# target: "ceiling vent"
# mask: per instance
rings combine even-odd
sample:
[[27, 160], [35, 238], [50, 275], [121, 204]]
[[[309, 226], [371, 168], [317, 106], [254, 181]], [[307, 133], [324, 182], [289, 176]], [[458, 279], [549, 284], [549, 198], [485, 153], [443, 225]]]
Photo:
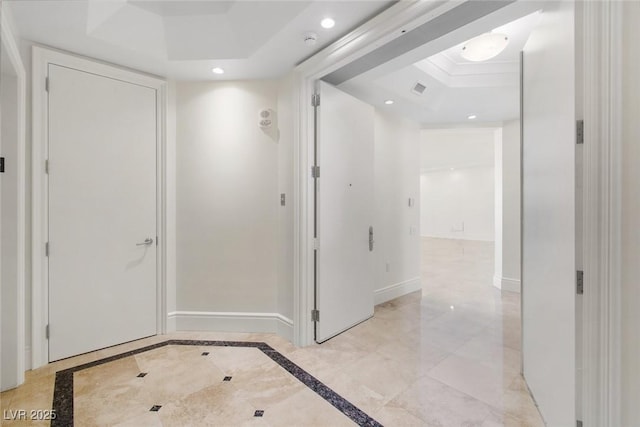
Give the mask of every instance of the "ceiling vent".
[[425, 90], [426, 90], [426, 86], [418, 82], [414, 85], [414, 86], [411, 91], [414, 93], [418, 95], [422, 95]]

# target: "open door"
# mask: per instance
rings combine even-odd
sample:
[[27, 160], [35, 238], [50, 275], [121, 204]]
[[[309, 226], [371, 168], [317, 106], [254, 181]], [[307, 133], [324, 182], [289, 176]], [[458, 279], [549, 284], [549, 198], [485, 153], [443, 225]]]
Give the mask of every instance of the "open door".
[[575, 244], [575, 69], [574, 2], [552, 2], [545, 6], [540, 24], [531, 35], [523, 54], [523, 194], [523, 252], [522, 257], [523, 315], [523, 340], [522, 344], [524, 376], [548, 426], [567, 426], [576, 425], [575, 295], [576, 291]]
[[326, 83], [319, 81], [318, 92], [320, 101], [316, 108], [316, 163], [320, 170], [316, 175], [316, 194], [315, 201], [317, 250], [315, 255], [316, 279], [315, 305], [318, 315], [315, 325], [315, 342], [322, 342], [371, 317], [374, 310], [373, 287], [373, 258], [374, 232], [373, 228], [374, 172], [374, 108]]

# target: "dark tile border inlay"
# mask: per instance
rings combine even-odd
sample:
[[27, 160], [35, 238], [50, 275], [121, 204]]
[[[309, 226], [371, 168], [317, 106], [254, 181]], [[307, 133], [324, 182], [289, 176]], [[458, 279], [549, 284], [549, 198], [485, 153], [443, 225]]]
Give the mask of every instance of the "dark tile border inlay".
[[264, 410], [256, 410], [254, 414], [254, 417], [262, 417], [264, 414]]
[[[57, 417], [51, 421], [51, 427], [70, 427], [74, 426], [73, 387], [73, 374], [79, 371], [169, 345], [213, 346], [228, 347], [243, 347], [256, 348], [260, 350], [297, 379], [360, 426], [383, 427], [381, 424], [301, 368], [264, 342], [215, 341], [197, 340], [169, 340], [141, 348], [56, 372], [52, 409]], [[160, 409], [160, 405], [154, 405], [152, 411], [157, 407], [156, 411]], [[256, 411], [255, 416], [262, 416], [256, 414], [261, 411]]]

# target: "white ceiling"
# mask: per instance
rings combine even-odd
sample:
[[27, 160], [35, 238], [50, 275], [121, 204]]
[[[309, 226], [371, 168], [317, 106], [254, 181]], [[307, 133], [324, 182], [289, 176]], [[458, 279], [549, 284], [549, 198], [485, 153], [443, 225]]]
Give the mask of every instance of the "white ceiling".
[[[19, 34], [24, 39], [162, 76], [183, 80], [214, 80], [271, 78], [283, 75], [295, 65], [336, 40], [393, 3], [388, 0], [326, 1], [284, 1], [264, 0], [260, 1], [174, 0], [30, 0], [4, 0], [9, 7]], [[313, 46], [304, 45], [303, 36], [309, 31], [318, 34], [318, 42]], [[322, 28], [319, 23], [323, 17], [332, 17], [336, 22], [335, 28], [329, 30]], [[212, 67], [222, 67], [226, 73], [215, 77], [211, 72]]]
[[[468, 25], [441, 39], [435, 41], [423, 49], [427, 55], [413, 60], [407, 64], [406, 58], [400, 57], [380, 67], [383, 71], [375, 70], [363, 74], [340, 85], [342, 89], [377, 107], [403, 115], [419, 122], [425, 127], [446, 127], [463, 124], [494, 123], [519, 118], [519, 54], [539, 19], [540, 13], [519, 7], [511, 10], [502, 10], [494, 16]], [[509, 41], [507, 48], [496, 57], [484, 62], [473, 62], [463, 59], [460, 54], [465, 41], [491, 30], [508, 35]], [[415, 94], [411, 90], [417, 82], [427, 87], [422, 95]], [[386, 99], [393, 99], [394, 105], [384, 105]], [[477, 115], [476, 119], [471, 121], [467, 118], [471, 115]]]

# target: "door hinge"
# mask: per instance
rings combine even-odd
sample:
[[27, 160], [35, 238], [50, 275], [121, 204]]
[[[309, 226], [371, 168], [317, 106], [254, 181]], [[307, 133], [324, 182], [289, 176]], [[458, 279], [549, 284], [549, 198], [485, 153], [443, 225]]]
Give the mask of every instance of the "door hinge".
[[320, 95], [318, 94], [313, 94], [312, 96], [311, 105], [314, 107], [316, 107], [320, 105]]
[[319, 239], [317, 238], [313, 238], [313, 248], [314, 250], [318, 250], [319, 248]]
[[49, 242], [46, 242], [45, 245], [45, 256], [48, 257], [49, 255]]
[[46, 77], [45, 80], [45, 91], [48, 92], [49, 92], [50, 88], [50, 84], [49, 77]]
[[5, 159], [4, 157], [0, 157], [0, 173], [4, 173], [5, 171]]
[[48, 323], [45, 328], [45, 333], [46, 339], [49, 339], [50, 335], [50, 327]]
[[576, 272], [576, 291], [578, 295], [582, 295], [583, 293], [583, 287], [584, 277], [583, 279], [584, 274], [583, 271], [579, 270], [577, 271]]
[[314, 310], [311, 311], [311, 320], [314, 322], [318, 322], [319, 320], [319, 310], [314, 309]]
[[312, 166], [311, 169], [311, 174], [313, 178], [319, 178], [320, 176], [320, 167], [318, 166]]
[[48, 159], [46, 160], [45, 161], [45, 173], [48, 174], [49, 174], [49, 163]]
[[576, 123], [576, 144], [584, 144], [584, 120], [577, 120]]

